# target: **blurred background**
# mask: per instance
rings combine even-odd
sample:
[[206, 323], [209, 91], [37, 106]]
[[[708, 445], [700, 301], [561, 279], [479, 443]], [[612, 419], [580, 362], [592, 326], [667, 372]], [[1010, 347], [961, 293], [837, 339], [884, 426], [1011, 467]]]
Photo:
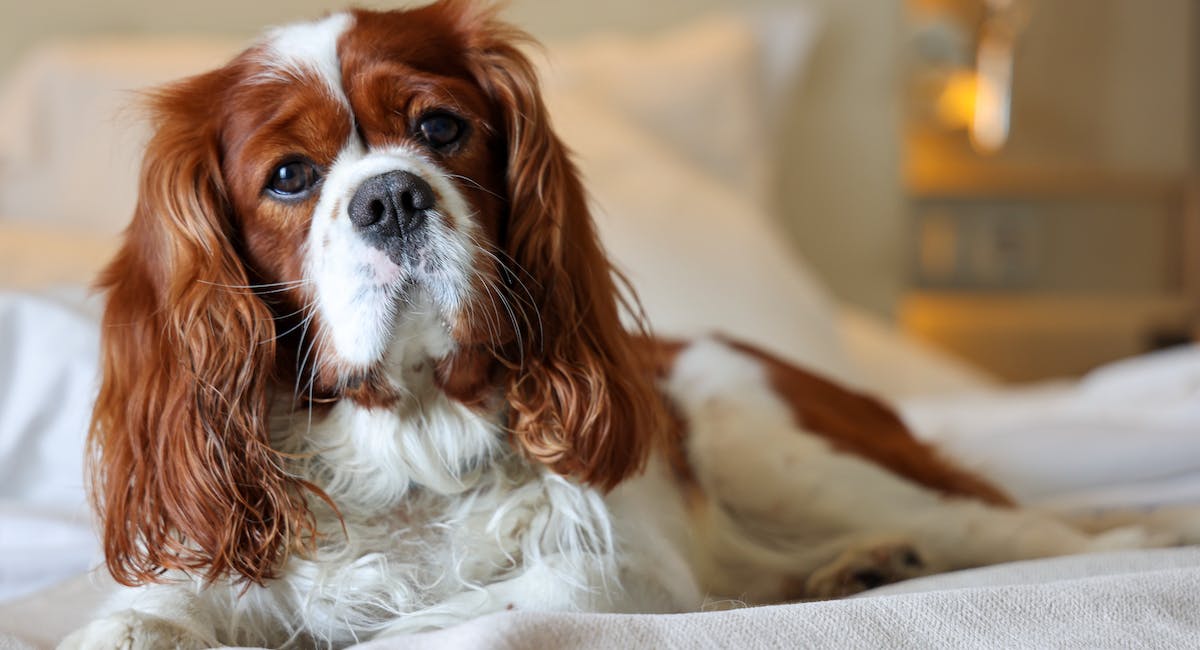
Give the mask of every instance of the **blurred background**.
[[[1011, 381], [1079, 374], [1104, 362], [1193, 339], [1200, 296], [1200, 228], [1197, 213], [1197, 40], [1200, 18], [1194, 0], [751, 0], [513, 0], [504, 14], [556, 49], [613, 32], [639, 43], [681, 30], [715, 12], [760, 16], [789, 16], [794, 28], [770, 47], [787, 51], [755, 72], [769, 79], [771, 105], [731, 132], [760, 148], [764, 212], [837, 300]], [[164, 2], [156, 0], [7, 2], [0, 20], [0, 81], [27, 89], [47, 82], [28, 70], [52, 67], [64, 48], [89, 61], [109, 50], [74, 50], [62, 44], [127, 37], [139, 39], [246, 39], [267, 25], [309, 17], [343, 6], [329, 0]], [[57, 198], [46, 188], [22, 198], [0, 186], [0, 207], [8, 217], [35, 221]], [[22, 148], [24, 113], [51, 109], [9, 101], [9, 150]], [[72, 211], [93, 211], [107, 199], [76, 192]], [[33, 187], [15, 163], [9, 162], [10, 187]], [[694, 143], [701, 134], [666, 133]]]
[[1197, 150], [1197, 3], [1187, 0], [1154, 2], [1050, 0], [910, 1], [907, 6], [909, 68], [903, 137], [904, 187], [909, 228], [909, 281], [898, 301], [902, 326], [1014, 379], [1078, 372], [1102, 361], [1188, 340], [1194, 336], [1200, 267], [1195, 192]]

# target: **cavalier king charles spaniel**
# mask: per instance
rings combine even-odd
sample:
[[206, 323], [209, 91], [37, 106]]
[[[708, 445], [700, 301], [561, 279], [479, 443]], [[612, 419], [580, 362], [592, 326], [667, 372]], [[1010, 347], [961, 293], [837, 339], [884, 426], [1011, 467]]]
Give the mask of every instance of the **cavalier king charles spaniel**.
[[352, 11], [272, 30], [222, 68], [162, 88], [149, 99], [154, 131], [145, 156], [138, 203], [120, 251], [99, 280], [106, 293], [101, 384], [89, 438], [90, 482], [109, 572], [122, 586], [102, 617], [67, 638], [65, 648], [196, 648], [222, 644], [339, 648], [368, 638], [435, 629], [497, 611], [679, 612], [724, 599], [751, 604], [836, 597], [931, 572], [1027, 558], [1164, 542], [1136, 527], [1093, 536], [1047, 516], [1015, 508], [1001, 491], [946, 462], [912, 437], [892, 410], [744, 344], [721, 338], [667, 342], [621, 325], [640, 310], [597, 240], [580, 177], [551, 124], [519, 31], [497, 20], [492, 9], [448, 0], [401, 12]]

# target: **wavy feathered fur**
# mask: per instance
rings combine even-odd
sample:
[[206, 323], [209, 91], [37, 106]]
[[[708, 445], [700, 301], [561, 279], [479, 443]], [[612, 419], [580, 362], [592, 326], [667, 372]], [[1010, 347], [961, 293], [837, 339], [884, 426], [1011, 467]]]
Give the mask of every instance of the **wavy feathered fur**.
[[485, 14], [467, 33], [476, 79], [503, 110], [508, 150], [507, 178], [509, 203], [507, 248], [510, 256], [539, 283], [531, 289], [541, 314], [540, 331], [527, 333], [517, 357], [506, 360], [513, 370], [506, 397], [512, 413], [509, 423], [515, 440], [528, 455], [562, 473], [608, 489], [643, 468], [659, 432], [664, 430], [663, 410], [649, 377], [641, 371], [631, 335], [623, 328], [619, 317], [620, 295], [615, 284], [616, 275], [595, 233], [582, 183], [567, 150], [553, 130], [532, 65], [517, 47], [529, 37]]
[[149, 100], [157, 130], [145, 156], [138, 204], [122, 249], [98, 281], [108, 300], [102, 324], [102, 376], [90, 431], [88, 468], [95, 507], [101, 518], [106, 562], [114, 578], [128, 586], [153, 581], [167, 569], [195, 572], [213, 580], [231, 574], [259, 583], [274, 576], [284, 554], [308, 541], [315, 528], [304, 497], [305, 482], [288, 474], [278, 453], [271, 449], [267, 424], [274, 380], [275, 332], [272, 312], [248, 289], [249, 277], [239, 255], [239, 238], [222, 180], [210, 99], [223, 93], [230, 71], [221, 70], [171, 86]]

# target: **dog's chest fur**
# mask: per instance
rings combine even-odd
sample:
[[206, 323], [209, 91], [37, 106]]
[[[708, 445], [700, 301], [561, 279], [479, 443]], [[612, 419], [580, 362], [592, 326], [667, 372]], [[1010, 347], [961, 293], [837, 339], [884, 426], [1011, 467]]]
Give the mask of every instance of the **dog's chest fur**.
[[[252, 589], [238, 605], [249, 616], [275, 610], [275, 621], [298, 619], [312, 632], [339, 630], [368, 635], [385, 622], [405, 618], [425, 620], [451, 597], [532, 570], [544, 569], [578, 577], [613, 574], [614, 557], [612, 524], [602, 496], [521, 458], [506, 441], [500, 417], [490, 418], [446, 396], [434, 384], [428, 353], [441, 342], [408, 339], [409, 345], [393, 349], [388, 378], [400, 399], [389, 407], [367, 407], [345, 399], [321, 414], [278, 415], [274, 445], [290, 457], [290, 469], [322, 490], [336, 508], [315, 495], [309, 499], [321, 536], [314, 555], [289, 559], [278, 580], [264, 589]], [[353, 639], [318, 638], [336, 645]]]

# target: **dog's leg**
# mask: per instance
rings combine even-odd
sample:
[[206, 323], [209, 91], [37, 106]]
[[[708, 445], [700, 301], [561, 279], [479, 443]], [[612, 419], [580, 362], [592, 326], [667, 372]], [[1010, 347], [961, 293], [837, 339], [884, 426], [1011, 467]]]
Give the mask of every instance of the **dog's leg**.
[[293, 597], [297, 591], [282, 582], [277, 594], [270, 588], [254, 586], [245, 589], [238, 583], [226, 581], [204, 586], [200, 579], [169, 572], [166, 577], [170, 582], [133, 587], [118, 587], [100, 609], [98, 618], [65, 638], [58, 648], [69, 650], [109, 650], [113, 649], [140, 650], [208, 648], [229, 645], [240, 646], [291, 647], [316, 644], [301, 635], [300, 604]]
[[841, 597], [872, 588], [945, 570], [946, 566], [941, 564], [912, 537], [901, 533], [858, 532], [841, 534], [817, 540], [806, 540], [785, 530], [769, 530], [740, 521], [716, 507], [698, 515], [696, 572], [710, 597], [735, 603], [756, 604]]
[[728, 597], [753, 602], [844, 596], [875, 586], [930, 573], [1014, 561], [1094, 551], [1165, 546], [1176, 542], [1177, 536], [1155, 534], [1140, 526], [1126, 526], [1095, 534], [1084, 532], [1047, 513], [1011, 507], [999, 507], [964, 498], [949, 498], [898, 477], [868, 462], [820, 448], [802, 432], [790, 429], [785, 445], [739, 445], [737, 449], [715, 445], [706, 449], [699, 480], [708, 506], [693, 519], [704, 542], [700, 573], [708, 588]]
[[59, 650], [155, 650], [159, 648], [198, 649], [219, 645], [217, 635], [198, 610], [195, 597], [184, 587], [155, 585], [131, 589], [121, 589], [107, 606], [108, 615], [97, 619], [63, 639], [58, 646]]
[[1125, 549], [1169, 546], [1180, 542], [1178, 535], [1160, 533], [1140, 525], [1128, 525], [1095, 533], [1089, 533], [1072, 526], [1055, 516], [1040, 511], [1017, 508], [999, 508], [967, 500], [948, 500], [943, 503], [930, 504], [918, 512], [914, 512], [903, 528], [918, 538], [921, 544], [952, 569], [1078, 553]]
[[156, 650], [162, 648], [185, 650], [199, 650], [216, 645], [172, 621], [134, 610], [124, 610], [104, 618], [98, 619], [68, 636], [58, 646], [58, 650]]
[[[699, 571], [713, 589], [734, 598], [745, 592], [755, 601], [788, 596], [787, 584], [801, 584], [819, 594], [846, 593], [877, 579], [903, 578], [904, 552], [893, 552], [909, 543], [917, 551], [924, 573], [1089, 551], [1166, 545], [1173, 541], [1131, 526], [1092, 536], [1042, 512], [985, 503], [975, 498], [950, 495], [912, 480], [865, 456], [838, 450], [828, 438], [805, 431], [791, 406], [769, 383], [764, 365], [717, 343], [684, 352], [666, 386], [687, 424], [686, 456], [705, 506], [697, 509], [696, 526], [705, 541]], [[878, 538], [902, 541], [876, 546]]]
[[1164, 539], [1176, 539], [1180, 545], [1200, 544], [1200, 507], [1169, 505], [1170, 506], [1109, 508], [1088, 512], [1064, 514], [1060, 516], [1073, 526], [1082, 530], [1098, 534], [1122, 527], [1140, 527], [1150, 531]]
[[932, 571], [915, 543], [904, 537], [886, 537], [868, 538], [849, 546], [830, 563], [809, 574], [803, 581], [802, 587], [790, 599], [825, 599], [849, 596], [870, 589], [912, 578], [926, 575]]
[[615, 574], [608, 576], [598, 560], [595, 564], [551, 555], [531, 565], [512, 577], [458, 593], [431, 607], [406, 613], [398, 617], [376, 634], [375, 638], [403, 635], [446, 628], [480, 616], [507, 611], [600, 612], [622, 611], [619, 583]]

